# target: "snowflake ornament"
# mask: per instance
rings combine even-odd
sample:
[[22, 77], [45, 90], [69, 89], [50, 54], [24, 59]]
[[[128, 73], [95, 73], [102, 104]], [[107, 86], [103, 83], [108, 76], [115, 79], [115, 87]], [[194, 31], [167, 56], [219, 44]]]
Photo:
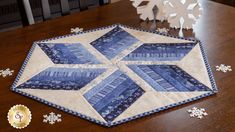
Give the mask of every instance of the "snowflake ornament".
[[216, 66], [216, 71], [221, 71], [225, 73], [228, 71], [232, 71], [232, 70], [231, 66], [227, 65], [227, 67], [225, 64], [221, 64], [218, 66]]
[[44, 123], [48, 123], [52, 125], [53, 124], [56, 122], [61, 122], [62, 121], [61, 116], [60, 114], [55, 114], [54, 112], [50, 112], [52, 113], [49, 113], [49, 115], [43, 115], [44, 119], [43, 120]]
[[158, 28], [156, 31], [163, 34], [168, 34], [169, 30], [170, 29], [164, 28]]
[[69, 32], [76, 34], [83, 31], [83, 28], [75, 27], [77, 28], [71, 28], [71, 31]]
[[167, 19], [170, 24], [170, 27], [175, 28], [191, 29], [195, 23], [196, 21], [200, 16], [202, 12], [201, 4], [197, 1], [199, 0], [166, 0], [164, 3], [165, 7], [165, 11]]
[[4, 70], [0, 70], [0, 76], [4, 77], [9, 76], [11, 76], [13, 74], [14, 70], [11, 70], [8, 68]]
[[202, 119], [203, 117], [208, 115], [205, 111], [205, 109], [203, 108], [192, 107], [194, 108], [187, 110], [189, 114], [190, 112], [190, 117], [195, 117], [199, 119]]
[[[133, 2], [132, 4], [137, 10], [137, 14], [140, 14], [140, 19], [145, 20], [153, 20], [154, 18], [153, 10], [154, 6], [157, 6], [158, 10], [156, 17], [156, 19], [162, 21], [166, 20], [165, 14], [164, 12], [164, 8], [163, 10], [164, 6], [164, 0], [129, 0]], [[145, 1], [145, 5], [142, 5], [142, 3], [144, 3]]]

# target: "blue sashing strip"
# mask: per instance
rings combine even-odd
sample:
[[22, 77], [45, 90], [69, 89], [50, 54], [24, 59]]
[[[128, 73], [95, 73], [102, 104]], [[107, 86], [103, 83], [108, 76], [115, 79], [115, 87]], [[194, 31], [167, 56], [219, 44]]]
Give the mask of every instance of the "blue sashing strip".
[[135, 50], [126, 56], [123, 60], [132, 61], [176, 61], [180, 60], [185, 56], [195, 47], [196, 43], [179, 43], [173, 44], [168, 43], [168, 44], [155, 43], [153, 44], [144, 44], [139, 47]]
[[101, 63], [95, 58], [97, 57], [93, 56], [90, 52], [88, 52], [86, 48], [85, 48], [80, 44], [79, 43], [75, 44], [71, 44], [55, 43], [42, 43], [38, 44], [41, 48], [55, 64], [97, 64]]
[[95, 48], [101, 53], [107, 57], [108, 59], [112, 59], [113, 58], [121, 52], [130, 46], [140, 40], [138, 40], [127, 32], [123, 30], [123, 29], [118, 26], [112, 30], [98, 39], [92, 42], [91, 41], [91, 45]]
[[144, 91], [134, 82], [127, 76], [120, 71], [118, 71], [120, 70], [116, 71], [107, 78], [100, 83], [84, 94], [84, 96], [87, 100], [93, 107], [107, 122], [111, 122], [118, 116], [123, 112], [137, 100], [140, 96], [144, 94]]
[[[158, 31], [151, 31], [138, 28], [135, 28], [119, 24], [109, 26], [95, 29], [84, 31], [86, 32], [81, 32], [77, 34], [70, 34], [62, 36], [52, 38], [34, 42], [34, 43], [27, 56], [11, 88], [11, 90], [20, 94], [31, 98], [43, 103], [61, 110], [68, 113], [78, 116], [82, 118], [96, 123], [105, 126], [109, 127], [120, 124], [149, 115], [158, 112], [177, 106], [190, 102], [209, 96], [214, 94], [218, 92], [218, 91], [208, 60], [203, 44], [200, 41], [192, 39], [185, 39], [187, 38], [173, 36], [157, 32]], [[144, 113], [121, 120], [116, 122], [110, 123], [103, 122], [82, 114], [75, 111], [70, 110], [66, 108], [52, 103], [40, 98], [31, 95], [16, 89], [16, 85], [19, 80], [20, 76], [22, 75], [24, 70], [33, 51], [35, 49], [36, 43], [42, 43], [47, 41], [59, 39], [77, 35], [96, 31], [105, 29], [110, 28], [116, 27], [117, 26], [132, 29], [145, 32], [157, 34], [164, 36], [180, 39], [185, 40], [192, 41], [196, 43], [199, 43], [203, 58], [203, 60], [205, 63], [212, 87], [213, 91], [204, 94], [182, 101], [165, 106]]]
[[30, 79], [24, 83], [18, 86], [17, 88], [22, 89], [42, 89], [61, 90], [78, 90], [85, 86], [85, 85], [89, 83], [93, 80], [98, 76], [102, 74], [105, 70], [106, 69], [93, 69], [95, 68], [90, 69], [86, 68], [87, 69], [77, 68], [59, 68], [51, 67], [41, 72]]
[[147, 82], [157, 91], [166, 92], [183, 92], [202, 91], [211, 91], [211, 89], [206, 86], [195, 79], [188, 74], [184, 71], [178, 67], [174, 65], [129, 65], [128, 67], [130, 68]]

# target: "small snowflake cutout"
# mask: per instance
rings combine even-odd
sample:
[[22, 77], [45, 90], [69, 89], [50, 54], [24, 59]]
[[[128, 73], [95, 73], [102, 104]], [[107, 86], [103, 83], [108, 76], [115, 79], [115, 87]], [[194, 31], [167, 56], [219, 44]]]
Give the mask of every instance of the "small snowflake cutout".
[[52, 113], [49, 113], [49, 115], [43, 115], [44, 119], [43, 120], [44, 123], [48, 123], [52, 125], [53, 124], [56, 122], [61, 122], [62, 121], [61, 116], [60, 114], [55, 114], [54, 112], [50, 112]]
[[0, 70], [0, 76], [4, 77], [9, 76], [11, 76], [13, 74], [14, 70], [11, 70], [8, 68], [4, 70]]
[[75, 27], [77, 28], [71, 28], [71, 31], [70, 32], [75, 34], [79, 33], [83, 31], [83, 28]]
[[203, 117], [208, 115], [205, 111], [205, 109], [203, 108], [192, 107], [194, 108], [187, 110], [189, 114], [190, 112], [190, 117], [195, 117], [199, 119], [202, 119]]
[[216, 66], [216, 71], [221, 71], [225, 73], [228, 71], [232, 71], [232, 70], [231, 66], [227, 65], [227, 67], [225, 64], [221, 64], [218, 66]]
[[170, 29], [164, 28], [158, 28], [156, 31], [160, 33], [167, 34], [168, 34], [169, 30]]

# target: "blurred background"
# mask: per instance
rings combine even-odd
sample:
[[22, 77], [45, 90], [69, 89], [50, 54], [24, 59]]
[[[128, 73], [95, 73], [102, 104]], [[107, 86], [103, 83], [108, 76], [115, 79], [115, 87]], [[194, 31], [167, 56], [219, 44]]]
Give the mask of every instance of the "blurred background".
[[[0, 0], [0, 32], [6, 31], [8, 30], [12, 30], [17, 28], [22, 27], [22, 18], [20, 14], [19, 6], [20, 5], [16, 2], [20, 0]], [[41, 4], [41, 0], [29, 0], [32, 11], [33, 16], [35, 23], [37, 23], [43, 21], [42, 11]], [[60, 16], [62, 15], [61, 13], [60, 0], [49, 0], [50, 7], [51, 13], [51, 18], [55, 18]], [[80, 1], [82, 0], [68, 0], [69, 3], [70, 13], [78, 12], [81, 11], [80, 4], [81, 4]], [[99, 7], [99, 0], [85, 0], [88, 7], [88, 9], [97, 7], [98, 5]], [[235, 0], [211, 0], [213, 1], [235, 7]], [[104, 0], [105, 5], [106, 4], [113, 3], [118, 1], [120, 0]]]

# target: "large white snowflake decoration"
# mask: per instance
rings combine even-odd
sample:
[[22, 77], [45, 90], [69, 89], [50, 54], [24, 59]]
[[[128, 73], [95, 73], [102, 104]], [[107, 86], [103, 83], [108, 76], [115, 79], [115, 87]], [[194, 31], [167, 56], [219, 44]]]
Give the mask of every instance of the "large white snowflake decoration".
[[227, 65], [227, 67], [225, 64], [221, 64], [217, 66], [216, 67], [216, 71], [221, 71], [225, 73], [229, 71], [233, 71], [232, 70], [231, 66]]
[[196, 21], [200, 16], [202, 12], [201, 4], [197, 1], [199, 0], [166, 0], [164, 3], [165, 7], [165, 11], [167, 19], [170, 25], [170, 27], [174, 28], [187, 29], [191, 29], [195, 23]]
[[48, 123], [47, 122], [50, 124], [54, 124], [56, 122], [61, 122], [62, 120], [61, 119], [61, 115], [59, 114], [55, 114], [54, 112], [50, 112], [52, 113], [49, 113], [49, 115], [43, 115], [44, 119], [43, 120], [44, 123]]
[[[164, 0], [130, 0], [134, 3], [131, 4], [137, 9], [137, 14], [140, 14], [140, 19], [144, 20], [149, 19], [149, 20], [153, 20], [154, 18], [153, 10], [154, 6], [157, 6], [158, 10], [156, 17], [157, 20], [163, 21], [167, 18], [165, 18], [164, 8], [163, 10], [164, 6]], [[146, 2], [146, 4], [144, 5], [140, 5], [143, 3]]]
[[14, 70], [11, 70], [8, 68], [4, 70], [0, 70], [0, 76], [4, 77], [9, 76], [11, 76], [13, 74]]
[[197, 117], [198, 119], [202, 119], [203, 117], [208, 115], [205, 111], [205, 109], [203, 108], [192, 107], [194, 108], [187, 110], [189, 114], [190, 112], [190, 117]]

